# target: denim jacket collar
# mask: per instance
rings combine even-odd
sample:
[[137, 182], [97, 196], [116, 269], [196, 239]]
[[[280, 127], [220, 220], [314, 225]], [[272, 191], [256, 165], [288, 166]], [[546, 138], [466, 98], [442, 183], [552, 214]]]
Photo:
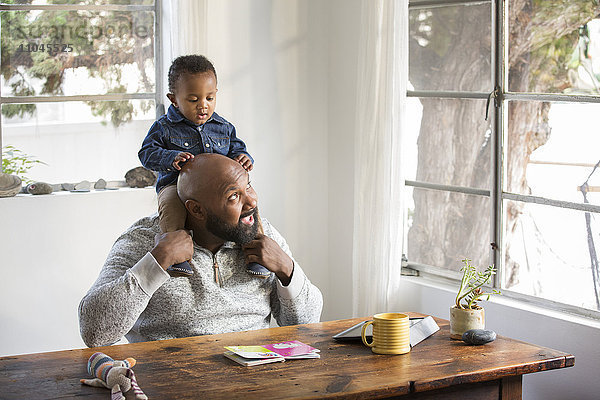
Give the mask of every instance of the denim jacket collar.
[[[168, 108], [166, 116], [168, 120], [172, 123], [178, 123], [183, 121], [188, 124], [196, 127], [201, 125], [194, 124], [186, 118], [181, 113], [178, 108], [177, 109], [172, 103]], [[225, 123], [227, 122], [214, 111], [212, 115], [206, 122], [207, 123], [213, 121], [221, 123]]]

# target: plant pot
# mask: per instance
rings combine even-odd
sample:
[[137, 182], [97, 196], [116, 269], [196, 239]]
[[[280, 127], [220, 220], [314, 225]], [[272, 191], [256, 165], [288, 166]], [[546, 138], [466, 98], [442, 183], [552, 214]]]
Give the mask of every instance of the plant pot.
[[477, 309], [460, 309], [453, 305], [450, 309], [450, 335], [452, 339], [462, 340], [462, 334], [471, 329], [485, 329], [485, 316], [483, 308]]

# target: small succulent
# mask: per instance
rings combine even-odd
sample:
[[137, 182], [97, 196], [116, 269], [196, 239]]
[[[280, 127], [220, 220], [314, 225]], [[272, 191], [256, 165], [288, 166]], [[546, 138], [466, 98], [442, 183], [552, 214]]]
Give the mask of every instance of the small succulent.
[[460, 288], [457, 294], [455, 302], [456, 308], [463, 309], [478, 309], [482, 308], [477, 303], [478, 301], [489, 300], [490, 295], [495, 294], [502, 294], [499, 290], [494, 289], [490, 292], [486, 292], [483, 286], [491, 282], [492, 276], [496, 274], [496, 268], [492, 265], [488, 266], [484, 272], [477, 271], [477, 267], [471, 264], [471, 260], [467, 259], [461, 260], [465, 265], [460, 269], [463, 273]]

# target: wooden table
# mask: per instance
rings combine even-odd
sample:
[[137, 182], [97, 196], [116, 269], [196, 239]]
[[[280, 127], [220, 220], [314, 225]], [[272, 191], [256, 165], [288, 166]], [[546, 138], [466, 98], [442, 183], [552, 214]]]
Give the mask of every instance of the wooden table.
[[[574, 366], [574, 357], [569, 354], [500, 336], [492, 343], [482, 346], [467, 346], [463, 342], [450, 339], [448, 321], [435, 318], [441, 330], [412, 349], [409, 354], [392, 356], [373, 354], [370, 349], [360, 343], [337, 343], [331, 336], [367, 318], [359, 318], [252, 331], [103, 347], [24, 355], [0, 358], [0, 397], [18, 399], [41, 398], [48, 399], [81, 397], [106, 400], [110, 398], [110, 390], [85, 386], [79, 383], [79, 378], [87, 378], [86, 363], [91, 354], [101, 350], [116, 359], [135, 357], [138, 362], [134, 369], [139, 385], [150, 399], [211, 399], [332, 398], [373, 399], [399, 396], [403, 399], [521, 399], [522, 374]], [[292, 360], [250, 367], [241, 366], [223, 356], [223, 346], [265, 344], [297, 339], [321, 350], [321, 359]], [[129, 391], [127, 399], [134, 398]]]

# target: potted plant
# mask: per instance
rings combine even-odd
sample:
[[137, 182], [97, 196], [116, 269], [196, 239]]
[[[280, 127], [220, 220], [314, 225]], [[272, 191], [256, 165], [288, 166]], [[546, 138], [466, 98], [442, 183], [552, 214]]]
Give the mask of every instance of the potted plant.
[[455, 303], [450, 309], [450, 333], [452, 339], [462, 339], [462, 334], [471, 329], [484, 329], [485, 325], [485, 317], [484, 310], [477, 301], [488, 300], [491, 294], [500, 294], [500, 291], [494, 289], [490, 292], [486, 292], [484, 286], [490, 283], [493, 275], [496, 273], [496, 268], [492, 265], [488, 266], [484, 272], [479, 272], [476, 266], [470, 264], [471, 260], [466, 259], [462, 260], [465, 265], [461, 269], [463, 274], [459, 290], [456, 297]]
[[27, 154], [11, 145], [7, 145], [2, 148], [2, 160], [0, 172], [5, 174], [18, 176], [23, 182], [28, 183], [34, 182], [24, 175], [37, 164], [47, 165], [47, 164]]

